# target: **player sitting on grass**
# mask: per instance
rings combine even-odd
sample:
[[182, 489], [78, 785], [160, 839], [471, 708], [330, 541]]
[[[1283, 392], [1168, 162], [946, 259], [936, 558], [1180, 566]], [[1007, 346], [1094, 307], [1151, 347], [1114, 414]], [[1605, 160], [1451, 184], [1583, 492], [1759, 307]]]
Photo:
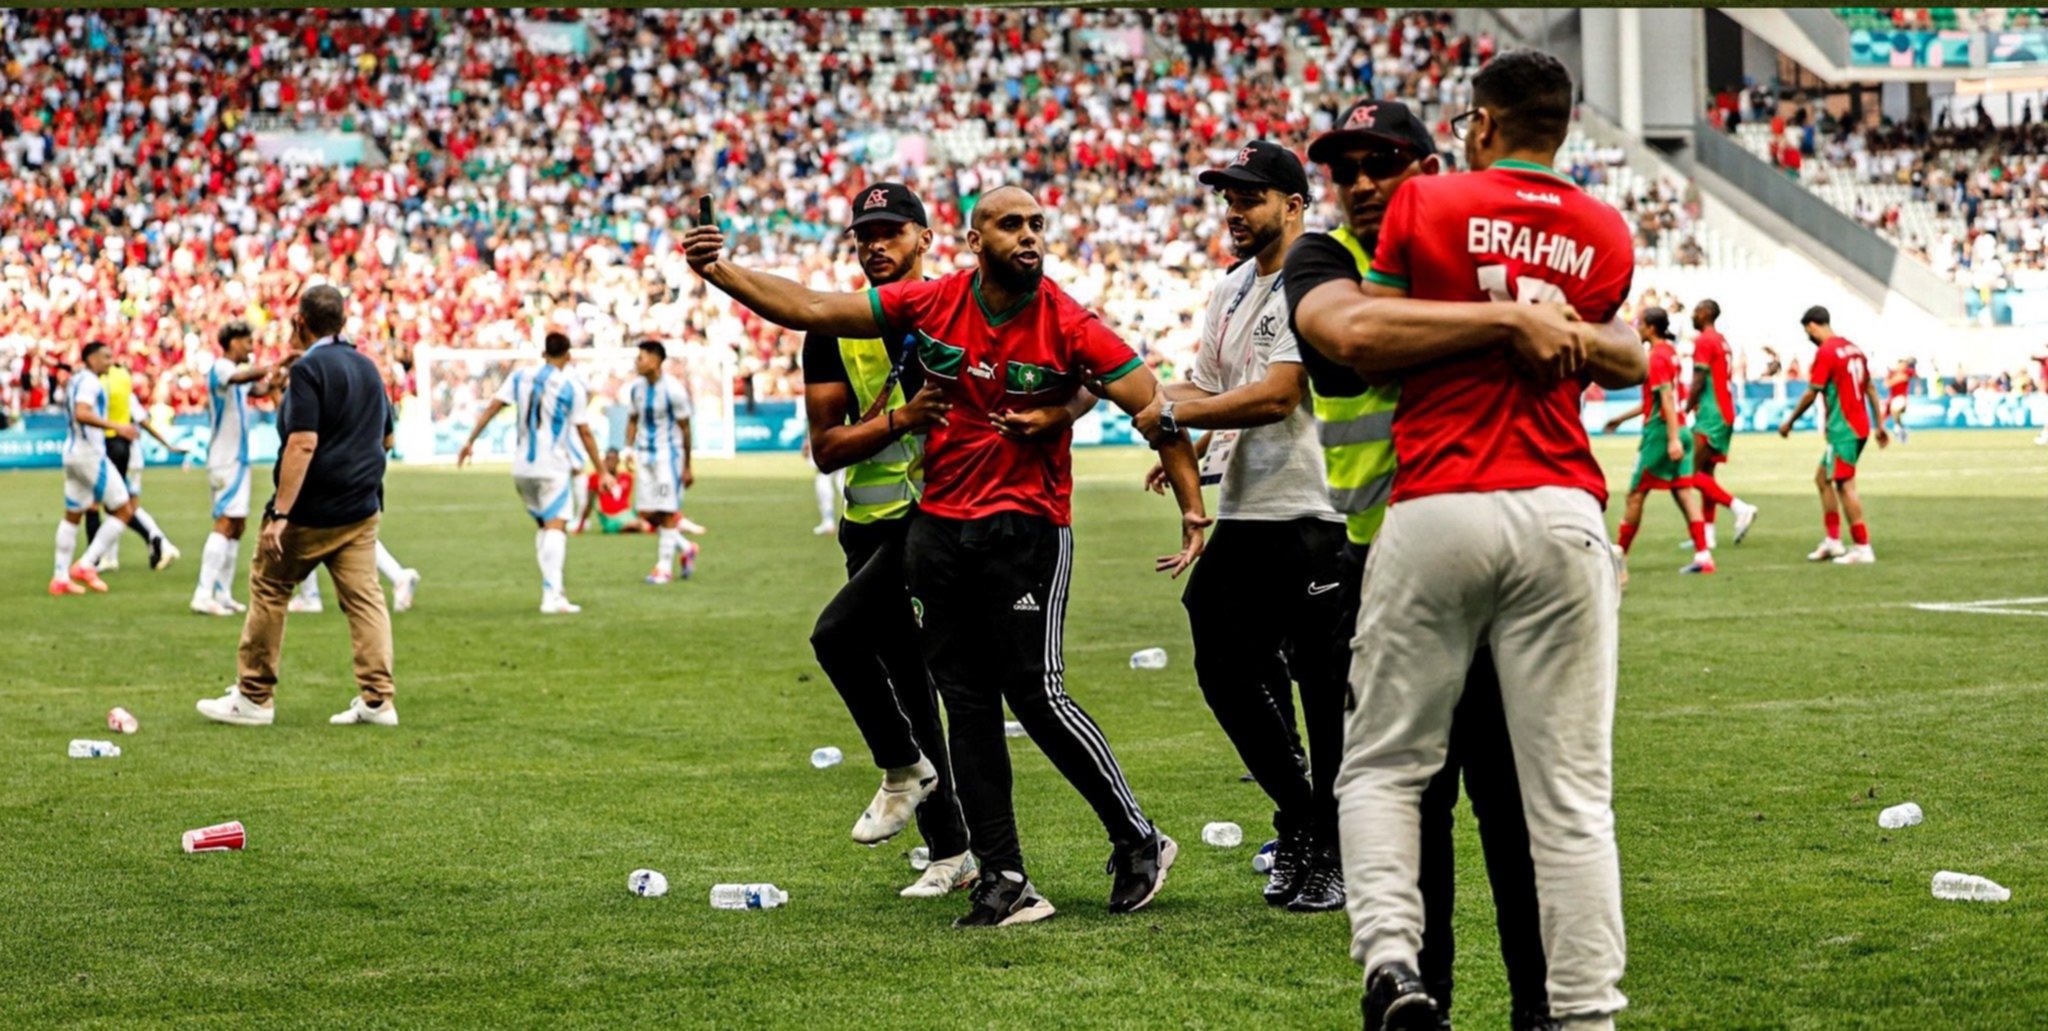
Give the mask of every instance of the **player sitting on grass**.
[[[594, 514], [602, 534], [633, 534], [647, 531], [647, 527], [632, 509], [632, 494], [634, 487], [634, 474], [629, 470], [622, 469], [620, 451], [613, 449], [604, 452], [601, 472], [593, 472], [587, 479], [582, 515], [576, 527], [576, 533], [584, 534]], [[606, 489], [602, 481], [608, 473], [614, 480], [612, 489]]]

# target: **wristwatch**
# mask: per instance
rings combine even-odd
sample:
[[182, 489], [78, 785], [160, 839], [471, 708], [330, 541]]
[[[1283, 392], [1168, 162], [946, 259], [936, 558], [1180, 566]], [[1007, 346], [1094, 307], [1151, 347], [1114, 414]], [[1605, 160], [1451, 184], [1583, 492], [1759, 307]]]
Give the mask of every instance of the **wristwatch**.
[[1159, 427], [1162, 432], [1172, 434], [1180, 431], [1175, 415], [1175, 401], [1167, 400], [1161, 403], [1159, 419]]

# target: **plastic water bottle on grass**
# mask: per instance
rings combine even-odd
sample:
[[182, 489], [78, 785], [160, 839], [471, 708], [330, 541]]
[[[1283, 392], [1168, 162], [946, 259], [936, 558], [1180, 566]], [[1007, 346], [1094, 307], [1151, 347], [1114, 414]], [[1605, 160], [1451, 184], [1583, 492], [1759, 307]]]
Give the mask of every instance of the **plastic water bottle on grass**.
[[1276, 839], [1268, 841], [1262, 845], [1252, 858], [1251, 864], [1255, 873], [1263, 875], [1271, 874], [1274, 864], [1274, 858], [1278, 843]]
[[810, 757], [810, 761], [814, 768], [823, 769], [838, 765], [843, 759], [843, 753], [838, 747], [826, 746], [814, 750]]
[[1984, 877], [1949, 871], [1940, 871], [1933, 876], [1931, 887], [1933, 896], [1938, 899], [1985, 902], [2006, 902], [2012, 897], [2010, 890]]
[[1155, 647], [1141, 650], [1132, 654], [1129, 661], [1131, 669], [1157, 670], [1166, 668], [1168, 663], [1167, 653], [1164, 649]]
[[930, 856], [929, 849], [924, 846], [916, 846], [909, 852], [909, 864], [914, 871], [924, 871], [930, 864]]
[[710, 903], [713, 909], [732, 910], [765, 909], [778, 908], [787, 902], [788, 894], [771, 884], [718, 884], [710, 890]]
[[88, 758], [119, 757], [122, 750], [111, 742], [87, 739], [74, 739], [68, 745], [68, 756], [72, 758]]
[[1916, 803], [1908, 802], [1899, 805], [1888, 807], [1879, 813], [1878, 822], [1882, 829], [1900, 829], [1921, 824], [1924, 818], [1923, 810]]
[[1232, 822], [1212, 822], [1205, 825], [1202, 830], [1202, 839], [1206, 844], [1220, 848], [1235, 848], [1243, 843], [1243, 832], [1240, 826]]

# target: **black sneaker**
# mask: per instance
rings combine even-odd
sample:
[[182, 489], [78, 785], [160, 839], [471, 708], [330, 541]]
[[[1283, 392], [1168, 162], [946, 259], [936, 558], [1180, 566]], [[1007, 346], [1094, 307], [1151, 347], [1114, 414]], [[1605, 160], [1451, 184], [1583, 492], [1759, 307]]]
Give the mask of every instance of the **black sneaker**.
[[1164, 885], [1168, 871], [1177, 857], [1178, 843], [1155, 829], [1150, 839], [1134, 847], [1113, 852], [1107, 863], [1107, 870], [1114, 878], [1109, 907], [1111, 914], [1133, 913], [1147, 905]]
[[1547, 1014], [1530, 1012], [1526, 1010], [1518, 1010], [1511, 1015], [1511, 1026], [1514, 1031], [1562, 1031], [1562, 1024]]
[[1346, 901], [1341, 865], [1337, 856], [1325, 849], [1312, 854], [1295, 894], [1286, 904], [1289, 910], [1295, 912], [1325, 912], [1343, 909]]
[[971, 908], [969, 913], [955, 920], [953, 927], [1002, 927], [1032, 923], [1049, 918], [1055, 914], [1055, 908], [1037, 892], [1022, 874], [1012, 871], [981, 876], [970, 896]]
[[1281, 833], [1273, 853], [1273, 864], [1263, 894], [1268, 905], [1283, 906], [1291, 902], [1300, 889], [1302, 880], [1308, 871], [1311, 849], [1309, 837], [1305, 832], [1287, 831]]
[[1369, 977], [1362, 1005], [1365, 1031], [1435, 1031], [1440, 1026], [1441, 1014], [1438, 1005], [1428, 993], [1416, 972], [1405, 963], [1390, 963], [1375, 969]]
[[163, 559], [165, 539], [161, 536], [150, 537], [148, 543], [150, 554], [150, 567], [153, 571], [163, 569], [167, 563]]

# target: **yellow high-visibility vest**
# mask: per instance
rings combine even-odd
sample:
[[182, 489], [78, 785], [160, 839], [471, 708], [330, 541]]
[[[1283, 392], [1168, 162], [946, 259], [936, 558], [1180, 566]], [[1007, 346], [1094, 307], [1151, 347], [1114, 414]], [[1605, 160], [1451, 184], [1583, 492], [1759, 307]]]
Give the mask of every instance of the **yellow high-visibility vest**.
[[[1327, 486], [1332, 505], [1345, 516], [1348, 541], [1361, 546], [1370, 545], [1384, 521], [1397, 463], [1392, 442], [1392, 425], [1400, 391], [1398, 382], [1372, 386], [1354, 397], [1328, 397], [1311, 388], [1312, 408], [1325, 461]], [[1370, 255], [1345, 226], [1329, 234], [1351, 252], [1362, 276], [1370, 270]]]
[[[871, 457], [848, 468], [844, 491], [844, 519], [861, 525], [903, 516], [922, 495], [922, 447], [918, 438], [907, 433]], [[855, 420], [870, 409], [886, 385], [889, 391], [885, 410], [897, 410], [908, 402], [899, 383], [890, 384], [891, 359], [882, 339], [839, 339], [837, 345], [856, 400]]]

